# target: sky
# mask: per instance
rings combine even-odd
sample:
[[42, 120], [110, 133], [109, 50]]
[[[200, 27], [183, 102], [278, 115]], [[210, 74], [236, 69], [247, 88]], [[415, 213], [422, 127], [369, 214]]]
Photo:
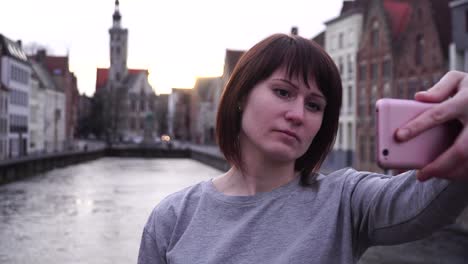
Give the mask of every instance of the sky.
[[[128, 29], [128, 68], [149, 69], [149, 81], [157, 94], [170, 93], [171, 88], [192, 88], [197, 77], [220, 76], [223, 72], [225, 49], [247, 50], [260, 40], [274, 33], [289, 33], [292, 26], [298, 27], [300, 36], [312, 38], [325, 29], [324, 22], [338, 16], [342, 5], [342, 0], [238, 0], [234, 1], [214, 0], [120, 0], [120, 12], [122, 16], [122, 27]], [[48, 54], [58, 56], [69, 54], [70, 69], [77, 75], [79, 92], [90, 96], [95, 92], [96, 68], [109, 68], [109, 30], [112, 26], [112, 16], [115, 4], [115, 0], [0, 0], [1, 13], [0, 18], [0, 33], [13, 40], [21, 40], [24, 46], [39, 46], [46, 47]]]

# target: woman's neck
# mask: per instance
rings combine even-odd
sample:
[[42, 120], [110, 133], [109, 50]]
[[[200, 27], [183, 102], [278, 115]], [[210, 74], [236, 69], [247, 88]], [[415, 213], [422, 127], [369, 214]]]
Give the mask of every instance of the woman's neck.
[[265, 157], [259, 156], [252, 157], [253, 152], [248, 155], [242, 155], [243, 159], [243, 171], [236, 167], [232, 167], [228, 172], [212, 181], [217, 190], [227, 195], [240, 196], [245, 196], [254, 195], [258, 193], [271, 191], [293, 180], [296, 174], [294, 170], [294, 162], [284, 163], [280, 163], [266, 159]]

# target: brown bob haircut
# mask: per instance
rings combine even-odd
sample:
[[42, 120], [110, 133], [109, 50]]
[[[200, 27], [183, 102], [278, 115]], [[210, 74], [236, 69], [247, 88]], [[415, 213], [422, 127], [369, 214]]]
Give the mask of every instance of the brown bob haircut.
[[317, 172], [331, 149], [337, 133], [341, 105], [342, 89], [340, 74], [335, 64], [328, 54], [315, 42], [296, 35], [274, 34], [256, 44], [242, 56], [234, 69], [221, 97], [217, 115], [216, 132], [217, 142], [227, 161], [242, 171], [243, 169], [240, 147], [238, 136], [240, 132], [242, 112], [238, 111], [238, 107], [246, 98], [255, 85], [271, 76], [271, 74], [281, 67], [286, 67], [286, 71], [290, 78], [294, 76], [301, 78], [307, 85], [310, 78], [314, 78], [315, 82], [327, 101], [320, 129], [305, 153], [295, 161], [295, 170], [301, 172], [300, 185], [308, 185], [307, 176], [312, 172]]

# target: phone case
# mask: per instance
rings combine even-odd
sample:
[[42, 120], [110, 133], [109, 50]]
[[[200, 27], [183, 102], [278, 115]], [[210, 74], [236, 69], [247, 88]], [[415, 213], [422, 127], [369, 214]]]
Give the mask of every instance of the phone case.
[[396, 130], [423, 112], [434, 106], [435, 104], [424, 103], [412, 100], [394, 99], [383, 98], [376, 102], [377, 125], [377, 145], [376, 152], [378, 165], [385, 169], [420, 169], [432, 161], [451, 146], [457, 134], [456, 129], [449, 123], [444, 124], [427, 130], [419, 135], [406, 142], [396, 142], [395, 135]]

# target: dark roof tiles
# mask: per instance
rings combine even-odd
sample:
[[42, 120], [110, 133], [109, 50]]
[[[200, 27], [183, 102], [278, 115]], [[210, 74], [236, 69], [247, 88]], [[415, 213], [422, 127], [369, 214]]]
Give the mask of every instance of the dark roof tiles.
[[[97, 68], [96, 75], [96, 91], [102, 88], [106, 85], [109, 78], [109, 69], [107, 68]], [[129, 76], [136, 75], [140, 73], [144, 73], [149, 76], [149, 71], [146, 69], [128, 69], [128, 74]], [[126, 80], [124, 80], [124, 82], [129, 83], [130, 79]]]

